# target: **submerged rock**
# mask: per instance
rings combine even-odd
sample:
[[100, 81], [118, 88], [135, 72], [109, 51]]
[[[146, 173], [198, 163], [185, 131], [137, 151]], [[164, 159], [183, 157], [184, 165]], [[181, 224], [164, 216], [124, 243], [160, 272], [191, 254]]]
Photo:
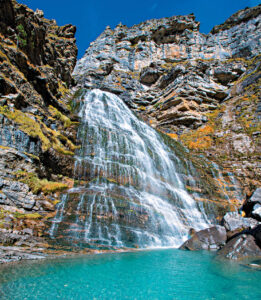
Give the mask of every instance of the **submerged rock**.
[[217, 250], [221, 248], [225, 243], [227, 238], [225, 228], [222, 226], [218, 226], [218, 225], [213, 227], [199, 231], [193, 234], [193, 236], [183, 244], [180, 248], [180, 249], [187, 250]]

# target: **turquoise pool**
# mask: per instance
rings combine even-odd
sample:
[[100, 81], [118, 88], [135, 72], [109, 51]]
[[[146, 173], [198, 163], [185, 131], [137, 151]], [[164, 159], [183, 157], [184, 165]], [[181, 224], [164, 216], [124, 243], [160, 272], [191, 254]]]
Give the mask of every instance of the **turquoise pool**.
[[210, 299], [261, 299], [261, 271], [251, 269], [237, 263], [227, 261], [223, 262], [217, 261], [211, 253], [203, 252], [189, 252], [173, 249], [165, 250], [142, 251], [127, 253], [99, 254], [82, 257], [28, 262], [22, 262], [17, 264], [0, 266], [0, 299], [77, 299]]

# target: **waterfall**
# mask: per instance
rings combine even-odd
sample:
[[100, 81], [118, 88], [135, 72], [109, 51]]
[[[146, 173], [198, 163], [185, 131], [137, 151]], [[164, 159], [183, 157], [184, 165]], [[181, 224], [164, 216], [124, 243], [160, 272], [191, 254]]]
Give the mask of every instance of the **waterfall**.
[[97, 247], [101, 245], [105, 247], [178, 247], [187, 237], [188, 229], [192, 227], [197, 230], [208, 227], [210, 223], [202, 203], [195, 200], [192, 194], [187, 191], [186, 185], [189, 180], [191, 185], [195, 185], [195, 174], [188, 173], [193, 167], [190, 162], [184, 162], [182, 155], [178, 156], [165, 142], [161, 134], [136, 117], [120, 98], [113, 94], [98, 90], [87, 91], [82, 101], [79, 114], [81, 118], [81, 124], [78, 133], [78, 137], [81, 142], [81, 146], [75, 158], [75, 179], [76, 185], [65, 194], [57, 207], [57, 214], [52, 223], [50, 234], [53, 239], [61, 238], [69, 243], [79, 246]]

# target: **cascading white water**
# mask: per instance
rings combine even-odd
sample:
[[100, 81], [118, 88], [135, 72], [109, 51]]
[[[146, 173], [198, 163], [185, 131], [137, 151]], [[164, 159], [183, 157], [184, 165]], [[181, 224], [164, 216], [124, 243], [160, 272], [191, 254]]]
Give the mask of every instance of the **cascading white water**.
[[179, 157], [174, 154], [164, 142], [160, 134], [135, 116], [118, 96], [98, 90], [93, 90], [86, 93], [79, 113], [81, 120], [78, 137], [81, 141], [82, 145], [76, 157], [75, 170], [75, 178], [78, 182], [77, 186], [64, 195], [60, 204], [57, 209], [57, 214], [53, 221], [50, 233], [51, 237], [57, 237], [62, 234], [77, 244], [102, 245], [121, 247], [132, 247], [136, 245], [140, 247], [178, 247], [187, 237], [188, 228], [201, 229], [207, 227], [209, 223], [202, 204], [196, 202], [186, 190], [184, 180], [180, 173], [182, 165]]

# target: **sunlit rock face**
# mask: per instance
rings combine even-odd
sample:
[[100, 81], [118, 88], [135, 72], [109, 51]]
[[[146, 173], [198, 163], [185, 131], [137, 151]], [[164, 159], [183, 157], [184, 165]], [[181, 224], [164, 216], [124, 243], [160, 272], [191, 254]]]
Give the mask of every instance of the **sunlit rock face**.
[[[113, 30], [108, 28], [90, 45], [82, 59], [78, 61], [74, 72], [79, 86], [87, 88], [98, 88], [110, 91], [121, 96], [128, 105], [134, 109], [141, 110], [153, 119], [155, 126], [177, 130], [177, 125], [180, 132], [187, 128], [196, 128], [206, 122], [205, 114], [217, 108], [221, 101], [228, 98], [232, 83], [240, 77], [246, 70], [244, 60], [260, 54], [260, 16], [261, 6], [256, 7], [238, 12], [221, 25], [216, 27], [207, 35], [199, 33], [199, 22], [195, 21], [195, 15], [179, 16], [147, 21], [129, 28], [120, 24]], [[234, 58], [243, 58], [240, 60], [234, 62]], [[181, 97], [180, 101], [176, 101], [176, 97]], [[170, 98], [175, 99], [171, 103]]]
[[[113, 94], [95, 89], [91, 91], [86, 91], [81, 97], [81, 105], [79, 115], [81, 119], [81, 125], [78, 132], [78, 137], [81, 142], [81, 148], [75, 157], [76, 161], [74, 171], [75, 175], [75, 187], [62, 196], [62, 201], [58, 204], [56, 216], [52, 221], [49, 233], [54, 244], [99, 248], [103, 247], [177, 247], [186, 239], [189, 228], [202, 229], [217, 221], [216, 218], [228, 209], [232, 209], [236, 204], [235, 199], [242, 200], [242, 196], [233, 176], [227, 182], [218, 171], [218, 167], [202, 159], [193, 160], [186, 149], [170, 138], [161, 134], [136, 117], [120, 98]], [[217, 182], [223, 182], [224, 186], [217, 186]]]
[[[55, 21], [46, 19], [41, 11], [34, 11], [24, 5], [12, 0], [0, 1], [0, 148], [0, 245], [13, 246], [17, 248], [0, 249], [0, 261], [16, 260], [32, 256], [20, 254], [24, 251], [32, 252], [31, 247], [37, 247], [42, 241], [42, 237], [45, 226], [44, 222], [47, 216], [55, 211], [55, 202], [59, 197], [59, 190], [53, 189], [44, 192], [43, 187], [69, 187], [65, 182], [73, 174], [74, 156], [77, 128], [77, 116], [73, 114], [69, 105], [69, 88], [73, 84], [72, 74], [77, 58], [77, 52], [76, 41], [74, 37], [76, 29], [73, 25], [58, 26]], [[20, 245], [24, 246], [20, 253], [16, 254]]]
[[129, 28], [120, 24], [114, 29], [108, 28], [90, 45], [82, 59], [78, 61], [74, 73], [78, 86], [78, 90], [97, 88], [117, 94], [130, 108], [153, 127], [171, 134], [187, 146], [190, 150], [206, 154], [231, 172], [235, 172], [244, 186], [246, 192], [250, 195], [261, 182], [261, 171], [258, 157], [260, 153], [261, 146], [260, 133], [260, 56], [261, 24], [260, 19], [261, 5], [244, 9], [234, 14], [223, 24], [214, 27], [208, 35], [199, 32], [199, 24], [193, 14], [185, 16], [177, 16], [144, 22]]
[[232, 20], [227, 27], [223, 26], [214, 30], [210, 34], [206, 35], [199, 32], [199, 22], [195, 21], [195, 17], [193, 14], [185, 16], [177, 16], [157, 20], [155, 19], [144, 22], [129, 28], [120, 24], [114, 30], [107, 28], [91, 45], [87, 50], [84, 56], [78, 63], [75, 71], [79, 77], [89, 71], [99, 69], [105, 73], [105, 67], [113, 66], [115, 70], [140, 71], [144, 68], [156, 63], [162, 64], [170, 62], [178, 62], [189, 59], [222, 59], [241, 56], [253, 56], [259, 54], [260, 38], [260, 6], [255, 9], [243, 13], [248, 14], [248, 18], [242, 18], [237, 23]]

